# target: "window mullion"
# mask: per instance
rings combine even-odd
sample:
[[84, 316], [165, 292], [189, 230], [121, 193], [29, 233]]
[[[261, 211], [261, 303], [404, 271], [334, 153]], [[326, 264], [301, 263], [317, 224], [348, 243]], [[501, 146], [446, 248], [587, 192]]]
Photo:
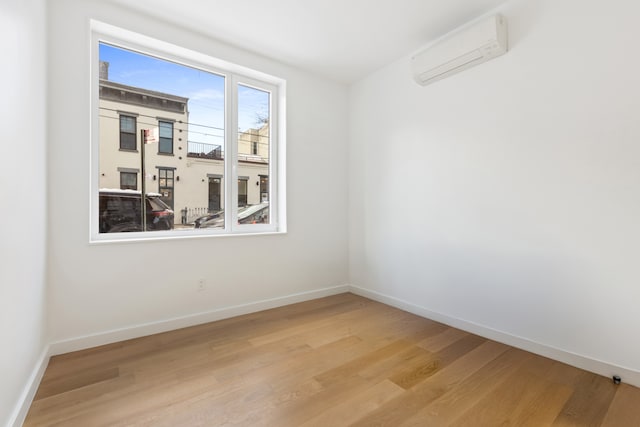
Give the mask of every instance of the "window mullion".
[[238, 132], [238, 119], [237, 102], [238, 98], [237, 85], [237, 79], [235, 75], [229, 74], [226, 80], [226, 100], [225, 113], [227, 131], [225, 141], [226, 146], [225, 151], [225, 171], [227, 178], [226, 182], [225, 213], [225, 229], [229, 232], [234, 232], [236, 228], [238, 209], [238, 172], [237, 168], [238, 148], [237, 144]]

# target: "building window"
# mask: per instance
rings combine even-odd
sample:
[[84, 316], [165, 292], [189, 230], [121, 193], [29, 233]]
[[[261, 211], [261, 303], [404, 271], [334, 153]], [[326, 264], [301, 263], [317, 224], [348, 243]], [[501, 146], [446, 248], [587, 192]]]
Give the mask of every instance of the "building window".
[[260, 189], [260, 193], [261, 203], [265, 203], [269, 201], [269, 183], [268, 176], [262, 175], [259, 176], [260, 180], [259, 183]]
[[[120, 240], [142, 237], [132, 233], [104, 236], [100, 233], [114, 233], [118, 228], [99, 228], [98, 189], [118, 188], [144, 191], [147, 197], [166, 205], [162, 216], [175, 215], [166, 224], [180, 224], [177, 228], [139, 226], [147, 237], [256, 233], [285, 231], [284, 197], [277, 190], [284, 187], [284, 162], [277, 161], [285, 147], [279, 131], [284, 124], [284, 80], [195, 52], [97, 22], [92, 20], [92, 45], [95, 52], [93, 100], [96, 135], [92, 152], [93, 175], [91, 184], [96, 198], [92, 203], [92, 240]], [[114, 182], [113, 170], [117, 164], [131, 169], [120, 174], [120, 182]], [[143, 149], [137, 148], [137, 136], [142, 130], [149, 131]], [[150, 217], [141, 203], [141, 224]], [[260, 212], [259, 219], [244, 217], [253, 211]], [[152, 72], [154, 79], [145, 78]]]
[[243, 207], [247, 205], [248, 197], [247, 198], [248, 188], [248, 177], [239, 177], [238, 182], [238, 207]]
[[120, 115], [120, 150], [136, 150], [136, 117], [129, 116], [125, 115]]
[[222, 208], [221, 201], [222, 175], [208, 175], [208, 213], [219, 212]]
[[137, 172], [120, 172], [120, 189], [127, 190], [137, 190]]
[[158, 152], [164, 154], [173, 154], [173, 123], [165, 121], [159, 121], [159, 133]]
[[173, 209], [174, 205], [174, 182], [175, 170], [170, 168], [158, 168], [158, 191], [160, 195], [161, 200]]

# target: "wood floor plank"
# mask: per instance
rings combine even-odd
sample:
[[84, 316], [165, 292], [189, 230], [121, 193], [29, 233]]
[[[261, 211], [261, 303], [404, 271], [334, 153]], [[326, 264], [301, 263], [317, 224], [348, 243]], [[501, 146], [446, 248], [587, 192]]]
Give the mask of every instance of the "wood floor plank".
[[[462, 427], [470, 425], [482, 426], [499, 425], [521, 425], [525, 423], [531, 423], [530, 414], [538, 418], [532, 425], [548, 425], [554, 420], [553, 416], [545, 418], [546, 414], [556, 415], [574, 391], [568, 387], [553, 387], [559, 394], [548, 395], [549, 381], [545, 378], [537, 375], [529, 369], [528, 363], [524, 363], [509, 375], [500, 377], [495, 381], [496, 387], [489, 391], [485, 389], [483, 393], [479, 393], [482, 397], [474, 406], [465, 411], [463, 415], [449, 425], [457, 427]], [[537, 403], [544, 396], [552, 398], [545, 401], [549, 406], [540, 408], [532, 414], [527, 410], [536, 402]], [[532, 363], [539, 363], [541, 359], [533, 359]], [[545, 366], [547, 361], [542, 361]], [[528, 416], [523, 416], [525, 412]]]
[[615, 386], [605, 378], [431, 321], [356, 295], [347, 293], [53, 357], [47, 368], [26, 419], [24, 426], [151, 426], [155, 427], [198, 426], [367, 426], [371, 425], [406, 426], [486, 426], [508, 425], [521, 426], [578, 425], [640, 427], [640, 390], [628, 385]]
[[537, 395], [529, 401], [522, 402], [509, 418], [513, 420], [513, 426], [531, 427], [546, 426], [552, 424], [557, 414], [572, 394], [572, 389], [565, 385], [551, 382], [547, 382]]
[[273, 309], [167, 332], [55, 356], [51, 358], [44, 382], [85, 369], [97, 367], [116, 366], [128, 360], [136, 360], [147, 355], [167, 351], [174, 348], [181, 348], [194, 342], [215, 345], [219, 343], [226, 344], [230, 341], [246, 340], [250, 338], [291, 326], [293, 321], [297, 323], [310, 321], [327, 315], [333, 315], [337, 312], [349, 312], [377, 303], [345, 293], [333, 297], [304, 302]]
[[367, 388], [363, 393], [355, 395], [315, 417], [302, 424], [302, 427], [349, 425], [365, 415], [393, 398], [400, 396], [405, 390], [388, 380], [384, 380]]
[[98, 368], [100, 367], [80, 371], [72, 376], [59, 377], [54, 380], [45, 382], [37, 391], [35, 398], [37, 400], [87, 386], [89, 385], [116, 378], [119, 376], [119, 367], [114, 367]]
[[[243, 425], [268, 425], [270, 419], [275, 417], [274, 413], [277, 408], [280, 413], [286, 413], [285, 409], [314, 396], [324, 388], [312, 376], [348, 362], [358, 355], [364, 354], [379, 346], [364, 342], [357, 337], [350, 337], [326, 345], [312, 354], [306, 354], [293, 358], [283, 358], [281, 362], [255, 369], [247, 366], [243, 361], [239, 361], [238, 368], [245, 367], [245, 371], [237, 371], [233, 376], [223, 375], [226, 382], [220, 383], [223, 388], [225, 384], [242, 385], [232, 393], [218, 398], [196, 398], [178, 403], [178, 407], [185, 415], [166, 414], [162, 419], [171, 420], [176, 423], [167, 425], [191, 425], [196, 419], [204, 425], [222, 425], [229, 423]], [[269, 392], [256, 395], [255, 390], [263, 390], [266, 383]]]
[[622, 383], [617, 390], [615, 396], [603, 421], [602, 427], [615, 427], [619, 426], [640, 427], [640, 415], [638, 409], [640, 405], [640, 389]]
[[401, 396], [388, 402], [353, 424], [355, 426], [382, 425], [389, 426], [398, 426], [418, 412], [426, 405], [443, 395], [472, 374], [507, 350], [507, 346], [493, 342], [486, 342], [475, 347], [467, 353], [454, 360], [449, 365], [443, 365], [442, 369]]
[[437, 389], [439, 394], [434, 395], [430, 400], [426, 402], [411, 416], [402, 421], [399, 425], [406, 426], [443, 425], [449, 425], [454, 423], [483, 398], [486, 394], [491, 392], [503, 382], [505, 378], [520, 368], [532, 355], [522, 351], [505, 347], [488, 348], [495, 352], [488, 353], [484, 360], [488, 362], [483, 365], [480, 358], [475, 358], [476, 366], [468, 364], [467, 368], [470, 374], [454, 387], [441, 387]]
[[431, 352], [436, 352], [440, 350], [469, 335], [469, 333], [463, 331], [458, 329], [452, 328], [446, 328], [438, 334], [427, 338], [418, 343], [418, 347], [419, 346]]
[[573, 393], [553, 423], [554, 426], [600, 426], [606, 415], [617, 389], [611, 380], [582, 370], [575, 385]]
[[118, 393], [135, 384], [135, 379], [133, 375], [124, 375], [110, 380], [104, 381], [79, 388], [63, 393], [36, 400], [32, 403], [29, 414], [31, 419], [42, 420], [51, 415], [58, 417], [71, 407], [70, 402], [74, 402], [73, 407], [76, 408], [83, 405], [91, 405], [96, 401], [103, 399], [105, 395], [114, 392]]
[[413, 343], [403, 340], [398, 340], [376, 350], [370, 352], [349, 362], [327, 371], [314, 377], [318, 382], [326, 386], [329, 386], [335, 383], [343, 382], [348, 377], [353, 376], [358, 374], [359, 370], [366, 368], [372, 364], [377, 363], [398, 354], [411, 347]]

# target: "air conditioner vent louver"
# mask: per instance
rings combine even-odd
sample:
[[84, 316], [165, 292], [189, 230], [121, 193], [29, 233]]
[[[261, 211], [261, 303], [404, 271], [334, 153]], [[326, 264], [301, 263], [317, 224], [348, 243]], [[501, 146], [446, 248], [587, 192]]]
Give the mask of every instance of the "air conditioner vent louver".
[[506, 20], [501, 15], [496, 15], [465, 28], [457, 31], [437, 42], [425, 50], [415, 55], [411, 61], [411, 65], [414, 78], [420, 85], [427, 85], [501, 55], [507, 52], [507, 35]]

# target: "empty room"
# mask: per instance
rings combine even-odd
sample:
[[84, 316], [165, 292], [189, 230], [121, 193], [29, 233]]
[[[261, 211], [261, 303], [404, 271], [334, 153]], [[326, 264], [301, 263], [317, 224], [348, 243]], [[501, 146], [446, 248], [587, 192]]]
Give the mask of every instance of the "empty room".
[[425, 0], [337, 1], [1, 0], [0, 9], [2, 107], [4, 159], [0, 177], [3, 217], [0, 227], [0, 425], [17, 426], [526, 426], [640, 426], [640, 119], [640, 61], [634, 55], [633, 42], [640, 39], [640, 5], [626, 0]]

